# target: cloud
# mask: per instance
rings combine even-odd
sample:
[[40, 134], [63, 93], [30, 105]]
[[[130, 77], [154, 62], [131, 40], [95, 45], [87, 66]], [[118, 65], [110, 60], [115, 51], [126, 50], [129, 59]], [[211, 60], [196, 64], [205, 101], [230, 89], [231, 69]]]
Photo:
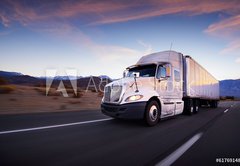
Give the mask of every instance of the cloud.
[[7, 17], [0, 13], [1, 20], [5, 27], [11, 28], [11, 23], [16, 22], [20, 23], [23, 26], [34, 31], [45, 33], [52, 36], [56, 37], [60, 37], [73, 42], [76, 44], [81, 45], [92, 51], [97, 56], [102, 56], [109, 59], [113, 58], [118, 59], [123, 56], [136, 55], [141, 53], [137, 51], [129, 48], [119, 46], [99, 44], [93, 41], [89, 36], [82, 32], [80, 27], [78, 27], [71, 22], [70, 18], [80, 18], [84, 20], [84, 16], [89, 17], [92, 15], [97, 15], [94, 17], [99, 17], [98, 13], [106, 13], [124, 9], [130, 5], [126, 4], [114, 3], [111, 1], [102, 2], [98, 1], [50, 1], [44, 3], [41, 1], [25, 1], [25, 4], [21, 1], [13, 1], [3, 0], [0, 4], [4, 2], [5, 9], [0, 7], [0, 11], [3, 11], [4, 13], [8, 13]]
[[240, 65], [240, 58], [238, 58], [237, 60], [236, 58], [236, 63], [239, 63]]
[[231, 16], [231, 17], [224, 19], [216, 23], [211, 24], [204, 32], [208, 34], [227, 39], [229, 42], [229, 43], [224, 49], [220, 51], [220, 54], [239, 54], [240, 50], [240, 39], [239, 41], [240, 35], [240, 11], [239, 14]]
[[[173, 1], [163, 0], [151, 0], [147, 1], [141, 0], [137, 1], [128, 1], [124, 0], [120, 1], [110, 1], [106, 0], [102, 1], [97, 0], [83, 1], [75, 1], [71, 0], [67, 1], [62, 0], [56, 1], [40, 0], [30, 1], [32, 0], [19, 1], [1, 0], [0, 5], [0, 21], [6, 28], [10, 28], [15, 23], [19, 23], [23, 26], [32, 30], [55, 34], [61, 36], [68, 37], [70, 32], [74, 37], [76, 31], [80, 40], [75, 37], [69, 40], [75, 40], [80, 43], [86, 45], [90, 48], [97, 48], [96, 54], [108, 54], [107, 52], [111, 49], [112, 55], [116, 55], [118, 50], [122, 54], [138, 54], [136, 50], [131, 49], [118, 46], [111, 46], [101, 45], [96, 43], [80, 30], [82, 26], [90, 25], [93, 26], [105, 24], [109, 24], [150, 18], [173, 14], [194, 15], [206, 14], [220, 12], [225, 14], [227, 18], [212, 24], [204, 31], [208, 34], [218, 36], [223, 36], [229, 38], [230, 44], [221, 53], [226, 53], [238, 49], [239, 41], [235, 37], [239, 36], [240, 24], [240, 4], [238, 0], [234, 0], [230, 1], [226, 0], [204, 0], [200, 1], [196, 0], [177, 0]], [[141, 41], [137, 41], [146, 49], [146, 53], [150, 53], [152, 50], [151, 46]]]
[[234, 33], [238, 33], [240, 30], [240, 13], [237, 15], [235, 15], [229, 18], [225, 19], [221, 21], [210, 25], [205, 31], [206, 33], [213, 34], [220, 36], [228, 36], [226, 37], [233, 35]]
[[0, 31], [0, 36], [5, 36], [11, 33], [11, 31], [2, 31], [1, 33]]
[[145, 54], [149, 54], [153, 53], [153, 49], [151, 45], [144, 42], [145, 41], [140, 40], [136, 41], [142, 46], [145, 48], [144, 54], [147, 55]]
[[18, 1], [2, 0], [0, 3], [0, 12], [1, 10], [5, 13], [7, 13], [5, 16], [0, 13], [1, 18], [4, 23], [8, 20], [8, 23], [16, 21], [22, 24], [22, 25], [26, 25], [33, 22], [51, 20], [56, 20], [60, 21], [68, 19], [78, 18], [80, 22], [84, 20], [89, 21], [98, 19], [104, 13], [113, 13], [116, 11], [123, 10], [132, 6], [126, 3], [120, 3], [109, 1], [71, 1], [73, 0], [65, 1], [43, 1], [39, 0], [33, 1], [29, 0], [23, 1]]
[[91, 25], [95, 25], [115, 23], [161, 16], [169, 14], [181, 14], [196, 15], [200, 14], [217, 12], [221, 11], [232, 12], [240, 8], [236, 8], [239, 4], [238, 1], [216, 0], [209, 1], [207, 0], [198, 1], [190, 0], [181, 0], [171, 1], [163, 0], [161, 1], [157, 0], [153, 0], [145, 1], [141, 0], [136, 2], [134, 1], [100, 1], [96, 0], [88, 1], [71, 1], [73, 0], [65, 1], [37, 1], [39, 0], [33, 1], [16, 1], [2, 0], [2, 6], [8, 6], [1, 9], [6, 12], [7, 12], [8, 20], [13, 21], [17, 21], [23, 24], [26, 24], [32, 21], [35, 21], [48, 19], [57, 19], [61, 20], [66, 19], [72, 19], [76, 18], [84, 24]]
[[[66, 41], [66, 43], [73, 45], [78, 53], [78, 57], [74, 57], [82, 62], [79, 66], [80, 69], [82, 65], [82, 70], [88, 72], [97, 73], [99, 72], [94, 70], [103, 66], [108, 66], [104, 72], [112, 74], [110, 72], [118, 73], [122, 71], [125, 67], [130, 65], [136, 62], [139, 58], [145, 51], [145, 46], [141, 51], [119, 45], [107, 44], [99, 43], [97, 42], [82, 30], [82, 26], [84, 26], [84, 22], [93, 17], [95, 20], [102, 15], [98, 13], [110, 12], [124, 7], [124, 5], [120, 5], [112, 4], [112, 2], [109, 2], [110, 8], [108, 8], [102, 4], [97, 3], [97, 4], [92, 3], [90, 4], [82, 4], [78, 0], [79, 4], [68, 4], [56, 6], [51, 10], [50, 10], [49, 6], [54, 5], [48, 3], [47, 6], [43, 3], [39, 4], [35, 4], [37, 0], [30, 5], [21, 1], [12, 1], [8, 2], [3, 11], [2, 9], [0, 0], [0, 14], [2, 10], [4, 13], [8, 13], [7, 17], [6, 17], [9, 21], [9, 25], [6, 30], [16, 29], [19, 25], [31, 31], [39, 33], [50, 37], [59, 39], [61, 41]], [[36, 8], [30, 6], [39, 6]], [[0, 32], [0, 35], [6, 33]], [[93, 64], [98, 66], [92, 67]], [[74, 22], [79, 22], [75, 25]], [[87, 56], [89, 58], [83, 58]], [[91, 61], [97, 61], [92, 63]], [[78, 24], [80, 21], [81, 25]], [[72, 56], [76, 56], [75, 54]], [[5, 10], [10, 9], [12, 10]]]
[[[209, 1], [204, 0], [202, 1], [178, 0], [174, 1], [165, 1], [151, 0], [146, 3], [139, 3], [134, 6], [138, 9], [133, 10], [130, 9], [132, 8], [134, 9], [133, 4], [130, 8], [126, 8], [126, 10], [122, 12], [117, 12], [106, 15], [103, 17], [94, 22], [90, 23], [90, 25], [97, 25], [115, 23], [148, 18], [166, 15], [173, 14], [182, 14], [195, 15], [211, 13], [222, 11], [231, 11], [231, 9], [236, 8], [237, 3], [236, 1], [232, 2], [226, 1], [219, 1], [215, 0]], [[142, 7], [145, 6], [147, 7]]]
[[4, 27], [9, 27], [10, 21], [9, 19], [8, 21], [8, 19], [5, 15], [0, 13], [0, 19], [2, 23], [3, 26], [4, 24]]
[[240, 40], [235, 40], [231, 42], [230, 42], [227, 47], [223, 49], [220, 53], [223, 54], [235, 54], [239, 55], [240, 49]]
[[62, 23], [58, 23], [54, 22], [56, 23], [46, 25], [47, 27], [39, 29], [38, 31], [40, 32], [44, 32], [44, 33], [54, 37], [55, 38], [59, 38], [62, 40], [66, 40], [76, 45], [79, 50], [83, 48], [88, 50], [89, 54], [92, 55], [98, 60], [102, 63], [106, 63], [105, 62], [109, 63], [116, 64], [116, 62], [122, 62], [124, 63], [130, 61], [134, 61], [134, 62], [144, 53], [147, 48], [143, 47], [144, 51], [140, 51], [133, 49], [129, 48], [120, 46], [103, 44], [98, 43], [93, 40], [87, 35], [81, 31], [82, 30], [77, 27], [63, 22]]
[[79, 1], [71, 3], [71, 1], [69, 4], [69, 1], [64, 1], [60, 6], [60, 8], [54, 11], [55, 14], [52, 15], [54, 15], [62, 17], [73, 17], [78, 15], [79, 14], [92, 14], [113, 12], [116, 11], [125, 9], [130, 5], [126, 4], [117, 2], [109, 1], [83, 1]]
[[206, 33], [206, 34], [225, 39], [229, 43], [225, 48], [220, 51], [220, 54], [239, 54], [240, 48], [240, 39], [239, 41], [240, 35], [240, 2], [238, 1], [228, 1], [232, 3], [229, 7], [224, 10], [221, 11], [224, 17], [217, 22], [213, 23], [207, 27], [207, 29], [203, 31]]

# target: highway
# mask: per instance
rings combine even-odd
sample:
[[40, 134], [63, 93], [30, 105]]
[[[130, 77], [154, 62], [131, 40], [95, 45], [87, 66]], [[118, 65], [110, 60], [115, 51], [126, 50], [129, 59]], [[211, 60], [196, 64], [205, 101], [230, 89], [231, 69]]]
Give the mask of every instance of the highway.
[[[220, 102], [218, 109], [202, 108], [198, 114], [192, 116], [180, 115], [167, 119], [161, 120], [159, 124], [153, 127], [146, 127], [142, 121], [125, 121], [112, 119], [102, 114], [100, 110], [54, 113], [45, 113], [14, 115], [0, 115], [0, 166], [8, 165], [41, 166], [45, 165], [54, 166], [89, 165], [138, 165], [172, 165], [176, 166], [181, 165], [226, 165], [235, 163], [217, 163], [216, 158], [240, 158], [240, 102], [236, 101]], [[240, 166], [240, 162], [235, 164]]]

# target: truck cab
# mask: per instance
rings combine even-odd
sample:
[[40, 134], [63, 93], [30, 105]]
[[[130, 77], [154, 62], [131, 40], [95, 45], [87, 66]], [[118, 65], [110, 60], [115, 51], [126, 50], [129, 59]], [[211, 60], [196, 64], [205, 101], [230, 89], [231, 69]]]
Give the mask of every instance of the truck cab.
[[184, 104], [183, 99], [183, 54], [173, 51], [166, 51], [147, 55], [142, 57], [136, 64], [129, 67], [124, 71], [123, 78], [112, 82], [106, 85], [104, 90], [104, 94], [101, 105], [101, 109], [103, 113], [107, 115], [115, 118], [130, 119], [144, 119], [146, 123], [150, 126], [157, 124], [160, 118], [181, 114], [183, 111]]

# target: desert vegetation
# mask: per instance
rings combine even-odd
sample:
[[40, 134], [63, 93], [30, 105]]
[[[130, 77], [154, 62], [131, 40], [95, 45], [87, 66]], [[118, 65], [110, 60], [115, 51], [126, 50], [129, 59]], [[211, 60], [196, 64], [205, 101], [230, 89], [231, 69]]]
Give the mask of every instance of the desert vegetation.
[[[64, 97], [62, 89], [59, 91], [59, 85], [61, 82], [61, 80], [55, 79], [53, 80], [49, 89], [46, 94], [46, 78], [37, 78], [26, 75], [19, 74], [15, 75], [7, 76], [5, 71], [5, 76], [0, 76], [0, 114], [12, 114], [42, 112], [49, 112], [68, 111], [91, 110], [100, 110], [100, 105], [103, 94], [102, 90], [106, 84], [106, 82], [101, 82], [101, 79], [98, 77], [86, 77], [77, 79], [77, 91], [74, 91], [70, 80], [62, 80], [64, 86], [68, 97]], [[94, 83], [95, 87], [91, 87]], [[109, 83], [111, 80], [108, 80]]]
[[74, 93], [74, 90], [70, 88], [66, 89], [68, 97], [64, 97], [61, 92], [57, 90], [58, 89], [52, 86], [46, 96], [46, 91], [45, 87], [14, 85], [7, 84], [3, 81], [5, 85], [0, 85], [0, 87], [4, 87], [4, 89], [10, 88], [7, 95], [2, 93], [0, 95], [0, 114], [13, 114], [26, 113], [49, 112], [75, 111], [84, 110], [100, 110], [100, 105], [102, 97], [102, 92], [95, 92], [91, 90], [86, 91], [86, 90], [79, 88], [77, 89], [77, 93]]
[[15, 86], [8, 84], [8, 81], [3, 78], [0, 78], [0, 94], [6, 94], [10, 93], [15, 90]]

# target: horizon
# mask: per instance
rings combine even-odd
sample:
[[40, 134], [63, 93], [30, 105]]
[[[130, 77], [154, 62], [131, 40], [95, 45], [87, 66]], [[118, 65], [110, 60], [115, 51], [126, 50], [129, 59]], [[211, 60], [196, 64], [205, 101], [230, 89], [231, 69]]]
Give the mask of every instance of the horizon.
[[125, 68], [134, 64], [144, 55], [171, 49], [186, 55], [190, 55], [201, 65], [215, 77], [219, 80], [234, 79], [240, 79], [240, 2], [236, 0], [229, 1], [223, 0], [222, 1], [214, 0], [210, 2], [205, 0], [200, 2], [187, 0], [175, 1], [139, 1], [138, 3], [123, 1], [119, 2], [111, 1], [47, 1], [16, 1], [2, 0], [0, 3], [0, 35], [1, 65], [0, 70], [12, 72], [17, 72], [36, 77], [46, 76], [45, 73], [47, 69], [55, 69], [61, 73], [70, 68], [78, 70], [78, 76], [102, 75], [106, 75], [114, 79], [121, 78]]
[[[46, 77], [50, 78], [61, 77], [76, 77], [72, 75], [62, 75], [48, 76], [44, 75], [46, 76], [36, 76], [30, 75], [23, 73], [11, 71], [6, 71], [0, 70], [0, 72], [9, 72], [18, 73], [24, 75], [33, 77], [37, 78], [41, 78], [45, 77], [46, 79]], [[77, 77], [78, 80], [80, 76], [82, 78], [93, 77], [97, 77], [106, 76], [110, 78], [112, 80], [122, 79], [121, 78], [123, 77], [119, 78], [113, 78], [107, 75], [84, 75], [86, 76], [81, 75], [77, 75], [78, 79]], [[240, 78], [233, 79], [229, 78], [231, 79], [227, 79], [217, 80], [219, 81], [234, 80], [240, 80]]]

